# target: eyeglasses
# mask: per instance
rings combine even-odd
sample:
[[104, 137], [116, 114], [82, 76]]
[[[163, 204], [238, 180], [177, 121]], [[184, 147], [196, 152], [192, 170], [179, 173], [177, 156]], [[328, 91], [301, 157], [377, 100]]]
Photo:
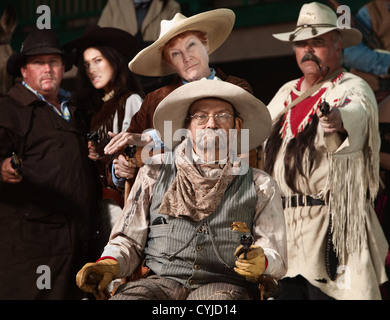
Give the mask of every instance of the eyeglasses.
[[226, 124], [229, 122], [232, 117], [234, 117], [233, 115], [226, 113], [219, 113], [215, 115], [210, 115], [203, 113], [197, 113], [189, 117], [197, 124], [200, 125], [204, 125], [208, 122], [210, 117], [212, 117], [214, 118], [216, 123], [221, 125]]

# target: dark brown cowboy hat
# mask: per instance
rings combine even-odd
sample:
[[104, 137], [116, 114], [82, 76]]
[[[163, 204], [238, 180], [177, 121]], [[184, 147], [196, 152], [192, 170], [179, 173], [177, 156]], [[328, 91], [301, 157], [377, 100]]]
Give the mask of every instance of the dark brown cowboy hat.
[[6, 68], [8, 73], [15, 76], [20, 76], [20, 69], [25, 63], [28, 56], [40, 55], [45, 54], [60, 54], [63, 58], [65, 66], [65, 72], [71, 69], [73, 61], [71, 56], [65, 53], [61, 47], [57, 36], [52, 30], [48, 29], [39, 29], [37, 28], [30, 32], [30, 33], [22, 44], [20, 52], [14, 52], [8, 59]]
[[110, 27], [101, 27], [95, 24], [86, 27], [81, 37], [68, 43], [64, 47], [65, 51], [74, 54], [76, 58], [73, 63], [77, 64], [82, 54], [87, 48], [101, 46], [106, 46], [114, 48], [117, 51], [129, 62], [143, 47], [141, 43], [133, 36], [129, 33], [121, 29]]

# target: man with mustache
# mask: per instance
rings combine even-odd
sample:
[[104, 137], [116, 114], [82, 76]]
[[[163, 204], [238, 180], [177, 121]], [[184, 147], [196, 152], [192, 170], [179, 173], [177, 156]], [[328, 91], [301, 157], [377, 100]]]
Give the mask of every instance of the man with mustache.
[[[89, 240], [97, 241], [95, 224], [98, 219], [96, 215], [98, 195], [92, 161], [88, 159], [88, 148], [83, 118], [79, 111], [70, 103], [65, 91], [59, 87], [65, 71], [70, 69], [72, 63], [69, 57], [65, 55], [54, 32], [46, 29], [42, 30], [35, 29], [25, 39], [20, 52], [16, 52], [7, 60], [7, 71], [12, 75], [22, 77], [22, 81], [14, 85], [6, 95], [0, 98], [0, 249], [2, 256], [0, 263], [0, 299], [81, 299], [83, 296], [74, 284], [74, 273], [91, 257], [88, 252]], [[11, 158], [14, 153], [19, 159], [19, 166], [15, 157]]]
[[287, 225], [288, 257], [288, 273], [281, 281], [283, 289], [279, 299], [381, 299], [380, 285], [387, 280], [384, 265], [388, 245], [374, 211], [373, 204], [379, 185], [379, 141], [377, 106], [374, 94], [366, 82], [354, 75], [343, 70], [341, 66], [342, 49], [359, 43], [362, 35], [355, 29], [337, 29], [337, 15], [327, 6], [314, 2], [302, 6], [295, 31], [273, 35], [279, 40], [288, 42], [294, 47], [297, 63], [303, 74], [301, 78], [285, 83], [268, 105], [273, 121], [273, 127], [265, 148], [265, 170], [276, 179], [282, 194]]
[[[271, 120], [265, 105], [251, 94], [238, 86], [219, 80], [202, 79], [177, 88], [158, 104], [154, 117], [154, 126], [161, 134], [162, 141], [173, 149], [153, 158], [140, 169], [124, 209], [111, 234], [110, 240], [98, 262], [86, 264], [75, 277], [80, 289], [90, 292], [94, 291], [88, 280], [90, 273], [97, 273], [102, 277], [97, 290], [102, 291], [113, 279], [131, 276], [143, 261], [150, 270], [148, 277], [126, 283], [119, 287], [112, 299], [157, 299], [161, 300], [212, 299], [230, 300], [239, 299], [260, 299], [258, 284], [267, 285], [266, 295], [270, 294], [276, 280], [286, 273], [286, 244], [285, 223], [280, 195], [275, 181], [263, 171], [250, 167], [235, 156], [245, 144], [247, 149], [262, 143], [269, 133]], [[245, 254], [239, 238], [253, 235], [253, 243]], [[173, 136], [180, 131], [186, 135], [173, 139], [164, 130], [165, 125], [171, 125]], [[241, 139], [243, 130], [248, 132], [249, 139]], [[229, 150], [220, 158], [218, 151]], [[230, 155], [230, 149], [236, 149], [234, 155]]]

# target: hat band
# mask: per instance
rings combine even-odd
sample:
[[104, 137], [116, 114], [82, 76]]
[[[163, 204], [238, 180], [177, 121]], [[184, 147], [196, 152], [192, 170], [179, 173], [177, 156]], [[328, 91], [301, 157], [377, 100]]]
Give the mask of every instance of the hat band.
[[60, 54], [64, 54], [63, 50], [60, 48], [47, 43], [41, 43], [43, 44], [38, 44], [23, 51], [23, 45], [20, 52], [23, 55], [29, 55], [29, 52], [34, 52], [35, 50], [44, 49], [42, 48], [47, 49], [48, 52], [56, 51]]
[[336, 27], [337, 29], [337, 26], [330, 24], [302, 24], [304, 25], [299, 25], [294, 32], [295, 33], [290, 34], [289, 39], [289, 41], [293, 41], [296, 37], [299, 32], [306, 28], [312, 28], [312, 30], [311, 31], [313, 36], [316, 36], [318, 34], [317, 27], [327, 27], [332, 28]]

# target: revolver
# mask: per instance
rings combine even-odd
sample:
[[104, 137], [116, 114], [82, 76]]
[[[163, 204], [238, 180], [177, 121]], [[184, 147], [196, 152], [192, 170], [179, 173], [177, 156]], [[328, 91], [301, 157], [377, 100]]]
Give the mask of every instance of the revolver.
[[[137, 148], [136, 145], [131, 145], [133, 146], [127, 145], [124, 150], [125, 155], [128, 162], [129, 168], [131, 164], [131, 159], [135, 157]], [[131, 184], [129, 180], [126, 180], [125, 185], [125, 195], [124, 193], [125, 201], [127, 199], [130, 192], [131, 186]]]
[[12, 151], [11, 164], [12, 168], [16, 170], [15, 176], [16, 175], [21, 175], [22, 173], [22, 164], [18, 156], [13, 152]]
[[244, 259], [247, 259], [247, 252], [248, 252], [250, 247], [253, 243], [254, 239], [252, 235], [250, 234], [243, 234], [240, 239], [240, 243], [242, 246], [242, 248], [240, 254], [243, 252], [244, 254]]
[[124, 152], [128, 159], [130, 159], [134, 158], [134, 157], [136, 153], [136, 149], [137, 149], [136, 145], [131, 145], [133, 146], [127, 145], [124, 150]]
[[321, 112], [324, 116], [328, 116], [330, 112], [330, 107], [329, 103], [324, 100], [323, 100], [319, 107], [319, 108]]
[[104, 277], [99, 274], [94, 273], [90, 273], [87, 278], [87, 279], [86, 283], [92, 287], [94, 296], [98, 300], [106, 300], [110, 298], [112, 296], [111, 295], [107, 288], [104, 288], [102, 295], [99, 294], [98, 289], [98, 285], [102, 279]]
[[88, 141], [92, 141], [92, 142], [95, 146], [99, 141], [100, 138], [98, 132], [94, 131], [92, 131], [87, 134], [87, 139]]

